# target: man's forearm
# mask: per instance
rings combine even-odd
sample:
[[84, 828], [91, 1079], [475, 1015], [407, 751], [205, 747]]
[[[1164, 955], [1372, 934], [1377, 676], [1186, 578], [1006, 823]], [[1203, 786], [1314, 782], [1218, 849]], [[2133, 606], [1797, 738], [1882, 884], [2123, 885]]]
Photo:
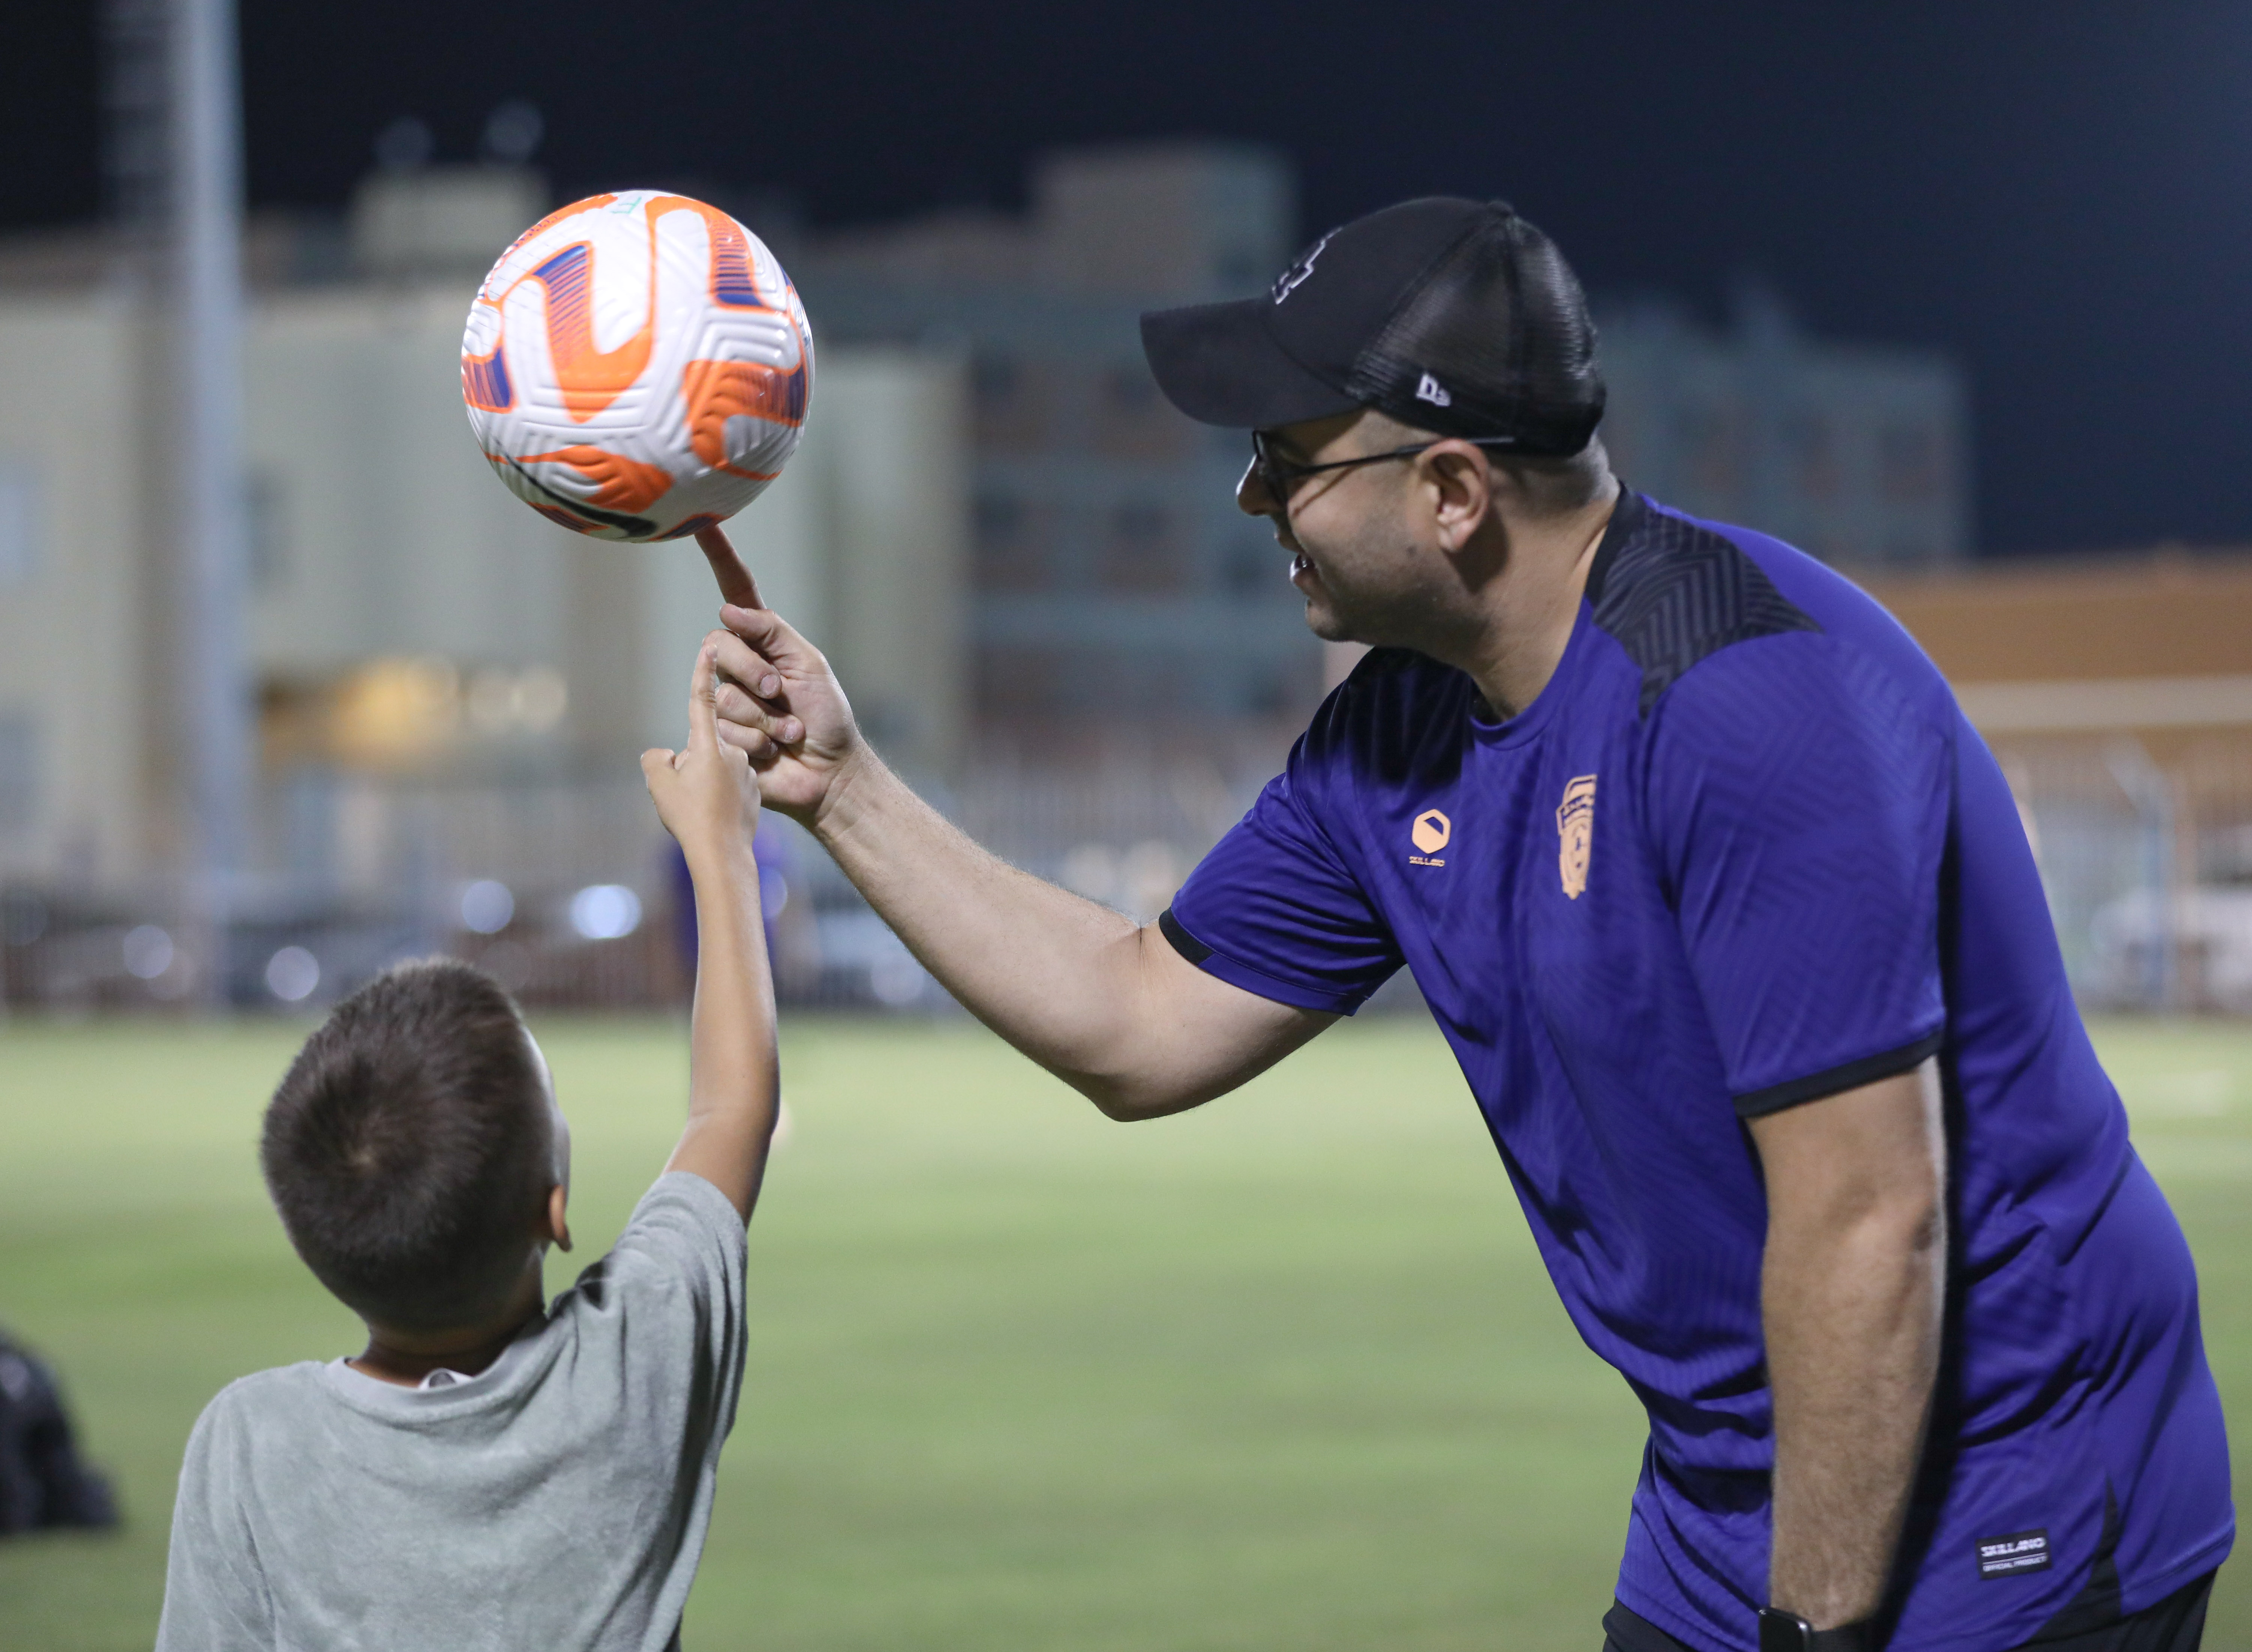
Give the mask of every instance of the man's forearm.
[[1776, 1425], [1770, 1599], [1822, 1628], [1859, 1621], [1881, 1601], [1919, 1461], [1937, 1364], [1943, 1274], [1943, 1231], [1937, 1204], [1910, 1201], [1878, 1206], [1844, 1220], [1822, 1218], [1770, 1228], [1763, 1278], [1763, 1313]]
[[722, 611], [729, 629], [706, 640], [726, 679], [713, 693], [727, 740], [757, 765], [765, 801], [808, 826], [893, 930], [963, 1004], [1011, 1043], [1118, 1119], [1150, 1117], [1193, 1106], [1232, 1088], [1304, 1043], [1336, 1017], [1268, 1000], [1206, 974], [1180, 956], [1156, 931], [1023, 872], [981, 849], [902, 785], [861, 739], [827, 661], [773, 614], [731, 607]]
[[813, 826], [817, 836], [876, 911], [958, 1001], [1018, 1049], [1069, 1081], [1088, 1089], [1121, 1065], [1133, 1017], [1143, 934], [1131, 920], [1015, 868], [979, 846], [914, 794], [871, 753], [865, 753], [847, 782], [837, 788]]

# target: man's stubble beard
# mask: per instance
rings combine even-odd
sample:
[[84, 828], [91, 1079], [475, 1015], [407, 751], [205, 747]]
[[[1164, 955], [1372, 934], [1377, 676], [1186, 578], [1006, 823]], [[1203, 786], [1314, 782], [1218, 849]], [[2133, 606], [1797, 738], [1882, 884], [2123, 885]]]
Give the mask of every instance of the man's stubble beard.
[[[1324, 642], [1363, 643], [1372, 647], [1418, 648], [1434, 617], [1430, 598], [1418, 591], [1367, 591], [1348, 582], [1341, 589], [1331, 564], [1315, 562], [1322, 596], [1305, 598], [1305, 620], [1311, 633]], [[1411, 565], [1412, 557], [1398, 558], [1402, 566]]]

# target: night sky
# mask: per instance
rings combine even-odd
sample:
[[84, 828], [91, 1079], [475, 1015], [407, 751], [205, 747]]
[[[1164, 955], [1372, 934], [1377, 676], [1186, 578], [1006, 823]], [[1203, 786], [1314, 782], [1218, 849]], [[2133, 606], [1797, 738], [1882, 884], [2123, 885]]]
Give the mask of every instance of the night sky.
[[[540, 157], [563, 199], [601, 185], [654, 182], [786, 190], [816, 224], [879, 219], [942, 204], [1017, 202], [1027, 156], [1047, 145], [1118, 138], [1219, 135], [1275, 143], [1298, 163], [1307, 233], [1393, 199], [1430, 191], [1505, 195], [1556, 237], [1595, 291], [1667, 288], [1709, 309], [1739, 274], [1764, 276], [1823, 334], [1947, 348], [1968, 366], [1974, 393], [1979, 545], [1997, 552], [2252, 541], [2252, 6], [2150, 0], [1887, 0], [1886, 3], [1334, 4], [1246, 0], [1029, 5], [1000, 0], [775, 6], [681, 0], [393, 0], [359, 7], [242, 0], [248, 170], [254, 205], [339, 206], [388, 120], [414, 114], [435, 129], [440, 159], [469, 157], [487, 111], [506, 97], [530, 97], [549, 122]], [[94, 7], [19, 5], [0, 66], [0, 226], [65, 222], [99, 210]]]

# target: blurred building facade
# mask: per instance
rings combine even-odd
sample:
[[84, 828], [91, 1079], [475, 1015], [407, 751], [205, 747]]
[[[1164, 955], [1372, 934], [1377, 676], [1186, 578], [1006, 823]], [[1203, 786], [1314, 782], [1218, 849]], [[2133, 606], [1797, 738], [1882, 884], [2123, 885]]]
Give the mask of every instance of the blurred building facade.
[[[526, 510], [490, 476], [462, 417], [457, 364], [463, 315], [486, 264], [547, 205], [536, 174], [477, 166], [372, 177], [346, 226], [260, 224], [253, 234], [245, 378], [252, 560], [248, 616], [261, 765], [241, 920], [287, 929], [293, 912], [363, 910], [442, 934], [463, 884], [504, 878], [532, 908], [613, 880], [664, 897], [658, 836], [638, 790], [637, 752], [680, 740], [695, 640], [717, 620], [712, 580], [693, 545], [622, 545], [577, 537]], [[173, 623], [162, 466], [159, 325], [115, 246], [93, 233], [0, 249], [0, 358], [12, 392], [0, 406], [0, 881], [163, 916], [182, 788], [159, 712]], [[814, 420], [789, 470], [733, 530], [768, 595], [835, 657], [870, 725], [909, 771], [943, 775], [957, 759], [969, 711], [966, 635], [968, 371], [959, 351], [923, 344], [831, 347], [820, 339]]]
[[[1158, 394], [1139, 351], [1143, 309], [1259, 294], [1303, 240], [1287, 163], [1255, 146], [1196, 142], [1055, 153], [1034, 169], [1027, 212], [959, 211], [871, 228], [809, 232], [770, 201], [714, 195], [772, 240], [809, 304], [819, 365], [806, 439], [780, 482], [730, 525], [771, 603], [830, 653], [877, 744], [1000, 853], [1120, 908], [1148, 917], [1271, 772], [1338, 663], [1309, 635], [1271, 530], [1234, 507], [1245, 440], [1183, 419]], [[530, 993], [663, 995], [679, 981], [660, 924], [589, 939], [573, 904], [590, 888], [625, 888], [653, 913], [672, 898], [632, 753], [678, 738], [685, 664], [714, 607], [708, 573], [690, 545], [616, 545], [575, 537], [525, 509], [490, 477], [463, 428], [455, 367], [463, 311], [490, 258], [548, 205], [539, 176], [519, 165], [378, 170], [342, 219], [252, 221], [246, 371], [261, 788], [242, 919], [253, 964], [286, 944], [323, 954], [321, 996], [400, 952], [441, 944], [504, 959]], [[66, 980], [115, 984], [137, 919], [163, 917], [182, 777], [152, 706], [164, 691], [170, 637], [157, 321], [114, 243], [89, 232], [0, 244], [0, 365], [17, 393], [0, 407], [0, 886], [57, 892], [106, 916]], [[1613, 399], [1604, 433], [1628, 481], [1687, 510], [1767, 528], [1838, 561], [1938, 566], [1964, 552], [1969, 480], [1962, 382], [1943, 358], [1811, 340], [1755, 293], [1725, 330], [1658, 302], [1597, 306]], [[922, 1002], [929, 984], [809, 843], [776, 840], [785, 989], [851, 975], [886, 1002]]]
[[[977, 712], [989, 731], [1029, 721], [1300, 718], [1324, 682], [1322, 655], [1305, 633], [1270, 531], [1234, 510], [1232, 492], [1246, 460], [1242, 434], [1194, 426], [1158, 394], [1140, 353], [1137, 317], [1144, 309], [1261, 294], [1297, 246], [1294, 177], [1280, 156], [1255, 147], [1195, 143], [1056, 153], [1035, 168], [1026, 214], [956, 211], [893, 226], [796, 238], [792, 267], [830, 338], [882, 341], [956, 340], [971, 358], [974, 419], [973, 636]], [[1680, 305], [1658, 298], [1598, 304], [1602, 360], [1613, 392], [1603, 434], [1629, 482], [1695, 514], [1757, 525], [1835, 563], [1901, 566], [1948, 563], [1968, 554], [1970, 510], [1967, 392], [1959, 368], [1938, 352], [1837, 344], [1809, 337], [1773, 294], [1743, 286], [1728, 328], [1701, 325]]]
[[1281, 157], [1256, 147], [1200, 144], [1061, 153], [1035, 167], [1026, 215], [966, 210], [887, 226], [805, 236], [793, 266], [810, 308], [831, 339], [898, 344], [935, 339], [954, 342], [971, 361], [975, 705], [983, 725], [997, 733], [1042, 724], [1114, 724], [1292, 717], [1309, 707], [1320, 685], [1320, 649], [1305, 630], [1269, 528], [1237, 512], [1232, 495], [1245, 459], [1242, 434], [1201, 427], [1177, 413], [1158, 392], [1142, 357], [1137, 321], [1143, 309], [1258, 294], [1288, 259], [1297, 239], [1294, 177]]
[[1754, 281], [1738, 286], [1726, 329], [1702, 325], [1681, 305], [1658, 297], [1596, 304], [1601, 357], [1611, 392], [1602, 431], [1616, 471], [1632, 486], [1695, 516], [1753, 526], [1834, 564], [1869, 569], [1927, 567], [1959, 561], [1971, 552], [1969, 391], [1960, 367], [1943, 352], [1821, 340], [1806, 334], [1776, 293]]

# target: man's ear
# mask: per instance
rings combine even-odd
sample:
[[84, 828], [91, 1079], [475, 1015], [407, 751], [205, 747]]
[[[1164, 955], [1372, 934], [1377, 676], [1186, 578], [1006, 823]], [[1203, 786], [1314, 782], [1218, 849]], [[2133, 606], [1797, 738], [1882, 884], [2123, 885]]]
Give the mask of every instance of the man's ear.
[[1450, 554], [1463, 551], [1494, 509], [1491, 474], [1484, 454], [1467, 441], [1447, 441], [1436, 444], [1416, 458], [1429, 496], [1441, 548]]
[[546, 1210], [546, 1230], [544, 1237], [554, 1243], [559, 1249], [566, 1253], [573, 1248], [566, 1217], [567, 1189], [560, 1183], [551, 1187]]

